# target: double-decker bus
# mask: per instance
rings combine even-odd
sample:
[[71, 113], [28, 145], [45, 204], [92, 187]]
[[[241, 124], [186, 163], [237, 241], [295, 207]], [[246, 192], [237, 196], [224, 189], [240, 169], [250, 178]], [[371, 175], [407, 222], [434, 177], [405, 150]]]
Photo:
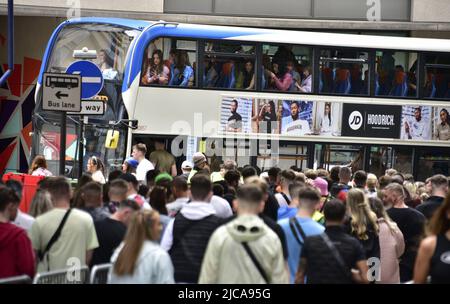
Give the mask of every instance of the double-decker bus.
[[[327, 168], [338, 165], [344, 165], [382, 175], [388, 167], [413, 174], [419, 181], [435, 173], [450, 175], [450, 40], [247, 28], [129, 20], [109, 18], [82, 18], [63, 22], [53, 33], [44, 56], [37, 87], [32, 154], [44, 154], [54, 172], [58, 172], [59, 114], [42, 110], [42, 73], [47, 72], [64, 73], [81, 49], [95, 51], [97, 58], [91, 59], [103, 70], [104, 86], [96, 98], [107, 103], [104, 116], [90, 116], [84, 127], [84, 164], [90, 155], [101, 156], [109, 169], [120, 166], [124, 158], [130, 155], [132, 145], [139, 142], [146, 143], [151, 153], [154, 139], [163, 138], [169, 151], [181, 162], [197, 151], [202, 151], [213, 160], [235, 159], [240, 166], [248, 164], [265, 169], [270, 167]], [[69, 114], [66, 154], [67, 163], [77, 168], [80, 116]], [[113, 129], [120, 132], [118, 149], [107, 149], [105, 145], [107, 131]]]

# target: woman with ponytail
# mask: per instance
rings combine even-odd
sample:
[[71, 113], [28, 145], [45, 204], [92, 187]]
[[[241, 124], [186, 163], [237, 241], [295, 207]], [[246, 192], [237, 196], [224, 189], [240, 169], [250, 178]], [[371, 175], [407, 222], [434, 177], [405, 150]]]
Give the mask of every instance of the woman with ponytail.
[[376, 214], [372, 211], [368, 202], [368, 199], [363, 191], [356, 188], [348, 190], [347, 199], [346, 200], [350, 217], [348, 228], [349, 233], [359, 240], [365, 250], [366, 258], [369, 259], [373, 257], [380, 258], [379, 233], [379, 228]]
[[166, 251], [161, 248], [157, 242], [160, 238], [161, 226], [158, 212], [154, 210], [141, 210], [134, 214], [128, 227], [127, 233], [123, 242], [116, 250], [111, 259], [113, 266], [110, 281], [113, 284], [167, 284], [174, 283], [174, 269], [170, 257]]

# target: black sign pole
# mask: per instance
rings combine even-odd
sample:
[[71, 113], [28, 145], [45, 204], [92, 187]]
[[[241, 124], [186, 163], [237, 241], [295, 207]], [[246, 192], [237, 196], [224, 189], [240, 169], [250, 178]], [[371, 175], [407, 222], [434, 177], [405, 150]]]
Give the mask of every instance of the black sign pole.
[[78, 179], [80, 179], [82, 175], [84, 169], [83, 166], [84, 158], [83, 160], [84, 142], [84, 137], [83, 139], [84, 133], [84, 115], [80, 115], [80, 122], [79, 141], [78, 160]]
[[66, 126], [66, 116], [67, 116], [66, 112], [62, 112], [61, 115], [61, 122], [60, 143], [60, 151], [59, 155], [60, 159], [59, 166], [59, 175], [64, 177], [65, 173], [65, 168], [66, 148], [66, 135], [67, 131]]

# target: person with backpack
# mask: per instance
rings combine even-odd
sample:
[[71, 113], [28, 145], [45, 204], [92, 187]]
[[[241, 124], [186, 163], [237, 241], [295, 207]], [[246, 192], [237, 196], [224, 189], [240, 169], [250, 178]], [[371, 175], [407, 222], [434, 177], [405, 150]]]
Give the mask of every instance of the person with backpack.
[[278, 223], [282, 228], [286, 237], [286, 239], [288, 250], [288, 264], [290, 275], [290, 282], [294, 284], [295, 277], [298, 267], [300, 257], [303, 246], [307, 237], [323, 233], [324, 227], [312, 219], [312, 217], [316, 209], [316, 207], [320, 202], [321, 197], [319, 193], [315, 188], [309, 187], [303, 187], [298, 192], [298, 197], [296, 198], [299, 202], [298, 210], [296, 215], [292, 217], [280, 220]]
[[300, 284], [343, 284], [368, 283], [367, 275], [368, 269], [363, 247], [359, 241], [345, 232], [342, 226], [346, 216], [346, 207], [339, 199], [332, 199], [325, 205], [324, 210], [326, 225], [325, 232], [319, 235], [308, 237], [305, 241], [301, 254], [300, 262], [296, 276], [295, 283]]
[[280, 207], [285, 206], [289, 206], [291, 203], [291, 199], [292, 201], [289, 191], [289, 185], [292, 184], [296, 176], [295, 175], [294, 171], [290, 170], [284, 170], [279, 173], [279, 177], [281, 189], [281, 192], [275, 194], [275, 198], [276, 198]]
[[211, 237], [203, 261], [200, 274], [199, 283], [204, 284], [237, 284], [288, 283], [288, 274], [286, 270], [282, 252], [282, 247], [278, 237], [263, 221], [258, 215], [264, 209], [264, 200], [263, 193], [257, 185], [247, 184], [237, 188], [237, 218], [217, 229]]
[[216, 216], [216, 211], [210, 202], [212, 197], [212, 184], [208, 175], [202, 174], [197, 174], [191, 178], [191, 202], [187, 203], [167, 226], [161, 241], [162, 248], [169, 252], [173, 263], [175, 281], [185, 283], [197, 283], [203, 258], [205, 253], [208, 242], [213, 232], [221, 223], [220, 218]]

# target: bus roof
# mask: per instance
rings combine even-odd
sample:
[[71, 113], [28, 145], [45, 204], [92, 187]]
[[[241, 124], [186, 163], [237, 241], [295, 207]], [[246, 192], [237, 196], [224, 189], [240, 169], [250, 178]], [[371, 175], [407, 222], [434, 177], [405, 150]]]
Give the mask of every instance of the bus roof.
[[127, 27], [138, 30], [142, 30], [153, 23], [153, 22], [148, 21], [131, 19], [117, 18], [95, 17], [83, 17], [81, 18], [69, 19], [66, 24], [89, 23], [107, 24], [125, 27]]

